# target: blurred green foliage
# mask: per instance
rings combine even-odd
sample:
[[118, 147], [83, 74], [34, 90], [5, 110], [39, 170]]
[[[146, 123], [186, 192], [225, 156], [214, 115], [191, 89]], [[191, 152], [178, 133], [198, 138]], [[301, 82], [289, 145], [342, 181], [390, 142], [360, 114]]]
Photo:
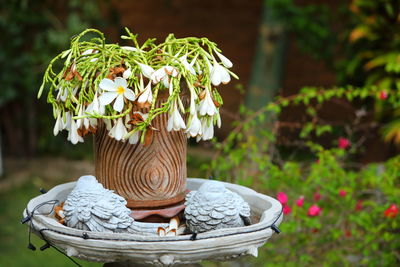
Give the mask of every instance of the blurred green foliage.
[[38, 1], [18, 0], [0, 1], [0, 29], [1, 35], [0, 64], [2, 71], [0, 75], [0, 82], [2, 86], [0, 93], [0, 115], [5, 146], [5, 153], [16, 156], [29, 154], [33, 155], [38, 151], [61, 151], [64, 146], [60, 146], [61, 141], [51, 137], [52, 122], [46, 116], [52, 111], [40, 101], [36, 100], [36, 93], [41, 83], [41, 78], [45, 69], [51, 58], [61, 50], [67, 47], [70, 37], [89, 27], [103, 27], [111, 22], [104, 18], [102, 11], [107, 5], [107, 1], [90, 0], [86, 1], [70, 0], [55, 1], [51, 0]]
[[[335, 72], [339, 86], [350, 86], [364, 87], [377, 86], [382, 92], [382, 99], [387, 95], [395, 94], [400, 88], [400, 6], [398, 0], [361, 0], [339, 1], [335, 9], [324, 4], [300, 5], [292, 0], [268, 0], [267, 2], [276, 18], [282, 22], [286, 30], [295, 35], [296, 42], [302, 50], [318, 59], [322, 59]], [[375, 119], [387, 125], [381, 130], [385, 140], [400, 144], [400, 110], [383, 101], [371, 103], [363, 103], [366, 108], [374, 111]]]
[[0, 51], [0, 64], [3, 70], [0, 74], [0, 80], [2, 84], [2, 89], [0, 92], [0, 107], [4, 105], [9, 101], [18, 98], [23, 101], [25, 97], [35, 95], [40, 85], [40, 80], [44, 70], [51, 58], [61, 49], [66, 47], [69, 42], [70, 36], [80, 32], [84, 29], [91, 26], [94, 21], [100, 22], [101, 14], [96, 1], [80, 1], [76, 0], [68, 1], [43, 1], [11, 0], [9, 1], [3, 1], [1, 5], [0, 22], [0, 30], [2, 34], [2, 48]]
[[[278, 98], [263, 109], [255, 112], [242, 109], [243, 119], [239, 121], [226, 140], [215, 144], [217, 152], [208, 168], [213, 176], [254, 188], [259, 191], [275, 197], [279, 191], [285, 193], [289, 200], [284, 211], [286, 214], [281, 226], [282, 233], [269, 241], [259, 254], [259, 258], [251, 260], [253, 266], [392, 266], [400, 263], [398, 251], [400, 244], [398, 237], [400, 229], [399, 200], [400, 194], [400, 156], [395, 157], [382, 164], [362, 165], [351, 159], [363, 149], [362, 142], [363, 136], [353, 135], [339, 138], [334, 130], [338, 128], [356, 128], [357, 124], [346, 122], [342, 124], [320, 124], [317, 119], [302, 125], [298, 140], [290, 144], [290, 153], [283, 155], [279, 142], [278, 122], [270, 119], [273, 114], [277, 115], [287, 106], [304, 105], [311, 110], [308, 115], [314, 118], [318, 116], [310, 103], [315, 102], [323, 103], [335, 98], [344, 98], [351, 101], [371, 101], [378, 98], [379, 86], [358, 88], [353, 87], [328, 89], [306, 88], [296, 95]], [[338, 141], [325, 148], [313, 141], [315, 136], [323, 136], [328, 134], [335, 135]], [[400, 107], [400, 93], [387, 99], [388, 106]], [[313, 204], [322, 209], [321, 215], [309, 216], [309, 209]], [[299, 149], [308, 153], [307, 159], [294, 156]], [[390, 205], [395, 205], [396, 212], [388, 215]], [[296, 206], [296, 200], [304, 196], [304, 203]], [[270, 125], [265, 129], [259, 128], [266, 123]], [[355, 132], [348, 129], [349, 134]]]

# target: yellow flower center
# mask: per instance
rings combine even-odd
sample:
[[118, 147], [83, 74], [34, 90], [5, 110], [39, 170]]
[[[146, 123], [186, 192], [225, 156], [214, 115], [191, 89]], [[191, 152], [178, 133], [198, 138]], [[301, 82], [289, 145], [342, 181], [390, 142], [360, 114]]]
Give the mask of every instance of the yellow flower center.
[[117, 91], [118, 94], [123, 94], [125, 92], [125, 88], [123, 86], [119, 86], [116, 91]]

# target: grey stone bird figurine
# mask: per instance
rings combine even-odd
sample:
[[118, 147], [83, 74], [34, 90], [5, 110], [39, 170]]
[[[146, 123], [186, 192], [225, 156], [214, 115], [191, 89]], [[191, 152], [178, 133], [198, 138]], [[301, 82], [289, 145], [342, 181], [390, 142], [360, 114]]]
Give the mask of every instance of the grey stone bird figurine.
[[185, 204], [186, 207], [184, 212], [188, 229], [193, 233], [199, 233], [224, 228], [238, 227], [246, 225], [250, 225], [250, 206], [245, 202], [241, 196], [225, 188], [222, 182], [214, 181], [207, 181], [196, 191], [192, 191], [187, 194]]
[[145, 223], [137, 222], [130, 216], [131, 210], [126, 207], [127, 202], [124, 198], [116, 194], [111, 190], [106, 189], [98, 182], [94, 176], [88, 175], [79, 178], [75, 187], [68, 196], [63, 207], [64, 221], [67, 226], [83, 230], [99, 232], [132, 233], [150, 235], [152, 234], [157, 235], [157, 229], [162, 224]]

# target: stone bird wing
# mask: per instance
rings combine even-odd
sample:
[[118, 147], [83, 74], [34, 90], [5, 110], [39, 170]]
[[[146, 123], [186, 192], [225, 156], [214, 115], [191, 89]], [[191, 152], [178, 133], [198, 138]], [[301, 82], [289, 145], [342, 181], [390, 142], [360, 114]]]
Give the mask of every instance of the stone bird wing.
[[218, 201], [212, 202], [207, 201], [203, 198], [201, 194], [197, 194], [190, 196], [187, 200], [185, 211], [185, 215], [187, 222], [188, 228], [193, 232], [204, 232], [217, 229], [229, 227], [234, 227], [237, 223], [238, 212], [233, 204], [233, 201], [228, 201], [224, 198], [222, 198]]
[[127, 228], [132, 224], [133, 220], [129, 215], [131, 211], [125, 207], [126, 201], [121, 197], [113, 193], [109, 190], [106, 190], [100, 194], [98, 193], [79, 192], [81, 191], [72, 192], [64, 204], [64, 210], [66, 217], [67, 226], [85, 230], [100, 232], [120, 232]]
[[96, 200], [96, 196], [92, 195], [79, 191], [72, 191], [65, 201], [63, 208], [65, 217], [65, 221], [67, 226], [83, 230], [91, 230], [87, 227], [86, 223], [90, 220], [91, 214], [92, 205]]
[[244, 201], [244, 199], [236, 193], [234, 192], [230, 192], [237, 208], [240, 216], [243, 221], [244, 225], [250, 225], [251, 223], [250, 216], [251, 218], [251, 211], [250, 207], [248, 203]]

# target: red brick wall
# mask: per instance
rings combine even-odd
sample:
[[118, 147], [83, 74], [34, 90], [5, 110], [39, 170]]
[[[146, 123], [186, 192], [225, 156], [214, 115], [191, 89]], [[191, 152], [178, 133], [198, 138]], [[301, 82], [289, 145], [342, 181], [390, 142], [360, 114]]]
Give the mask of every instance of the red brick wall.
[[[219, 88], [225, 103], [224, 107], [227, 111], [235, 113], [244, 97], [235, 89], [235, 85], [241, 82], [245, 87], [248, 83], [257, 40], [258, 27], [261, 13], [261, 6], [263, 1], [259, 0], [246, 1], [236, 0], [223, 1], [207, 0], [164, 0], [142, 1], [112, 1], [121, 18], [121, 24], [127, 26], [133, 33], [139, 33], [141, 42], [148, 38], [156, 38], [161, 41], [170, 33], [174, 33], [176, 37], [185, 37], [189, 36], [206, 37], [217, 43], [227, 57], [231, 59], [234, 64], [233, 70], [241, 79]], [[225, 134], [229, 129], [232, 120], [225, 114], [222, 119], [224, 125], [221, 134]]]

